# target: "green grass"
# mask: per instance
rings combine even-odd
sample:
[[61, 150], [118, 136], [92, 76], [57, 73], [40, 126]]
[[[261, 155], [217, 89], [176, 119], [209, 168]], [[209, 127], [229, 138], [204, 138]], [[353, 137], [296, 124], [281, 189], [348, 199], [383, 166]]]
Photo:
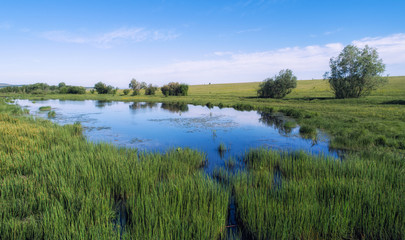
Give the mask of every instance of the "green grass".
[[175, 149], [162, 153], [146, 153], [131, 149], [120, 148], [105, 144], [95, 144], [87, 142], [83, 136], [80, 124], [59, 126], [45, 120], [35, 120], [31, 118], [16, 116], [22, 114], [22, 110], [15, 106], [0, 103], [0, 135], [2, 139], [0, 145], [0, 239], [120, 239], [120, 225], [116, 224], [118, 216], [126, 215], [126, 224], [121, 237], [125, 239], [193, 239], [203, 236], [209, 239], [217, 239], [224, 235], [223, 228], [226, 222], [229, 192], [204, 174], [200, 170], [206, 161], [204, 154], [188, 149]]
[[47, 111], [51, 110], [51, 107], [49, 106], [43, 106], [39, 107], [39, 110], [42, 111]]
[[[311, 156], [303, 153], [286, 153], [260, 149], [253, 149], [246, 153], [244, 160], [247, 164], [248, 170], [233, 176], [233, 185], [237, 209], [238, 220], [246, 235], [251, 236], [255, 239], [405, 239], [405, 164], [403, 155], [378, 153], [353, 155], [342, 161]], [[274, 178], [278, 173], [278, 181]]]

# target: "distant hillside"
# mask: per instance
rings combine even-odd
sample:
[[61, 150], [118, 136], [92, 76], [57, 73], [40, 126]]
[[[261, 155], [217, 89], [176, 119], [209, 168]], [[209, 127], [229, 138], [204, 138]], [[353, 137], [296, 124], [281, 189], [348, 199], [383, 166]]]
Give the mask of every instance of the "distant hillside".
[[0, 83], [0, 88], [8, 87], [12, 86], [16, 86], [19, 87], [23, 85], [15, 85], [3, 83]]

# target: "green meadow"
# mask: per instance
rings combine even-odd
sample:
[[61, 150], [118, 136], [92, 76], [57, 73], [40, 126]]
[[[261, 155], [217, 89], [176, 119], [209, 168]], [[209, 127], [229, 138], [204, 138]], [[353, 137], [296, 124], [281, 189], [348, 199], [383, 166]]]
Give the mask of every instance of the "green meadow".
[[[387, 85], [368, 96], [356, 99], [334, 99], [326, 81], [320, 80], [299, 81], [296, 89], [284, 99], [258, 99], [256, 93], [259, 83], [215, 84], [190, 86], [188, 97], [165, 97], [159, 92], [154, 96], [128, 96], [119, 91], [114, 95], [101, 95], [88, 93], [81, 95], [38, 94], [32, 95], [1, 94], [0, 111], [0, 239], [224, 239], [228, 238], [259, 239], [405, 239], [405, 77], [390, 77]], [[103, 144], [90, 143], [84, 138], [80, 124], [60, 126], [45, 120], [31, 118], [17, 106], [5, 103], [11, 98], [56, 99], [119, 101], [176, 102], [268, 112], [280, 112], [295, 119], [290, 125], [299, 124], [308, 134], [319, 128], [331, 136], [330, 147], [345, 151], [344, 158], [338, 159], [314, 156], [299, 152], [288, 153], [263, 149], [251, 149], [240, 159], [226, 159], [226, 169], [217, 169], [211, 177], [204, 174], [203, 167], [207, 160], [204, 154], [194, 150], [178, 148], [162, 153], [145, 152]], [[227, 230], [229, 213], [228, 209], [232, 198], [234, 202], [238, 233], [230, 235]], [[239, 160], [247, 166], [245, 170], [231, 171]], [[226, 145], [220, 145], [217, 151], [226, 151]]]

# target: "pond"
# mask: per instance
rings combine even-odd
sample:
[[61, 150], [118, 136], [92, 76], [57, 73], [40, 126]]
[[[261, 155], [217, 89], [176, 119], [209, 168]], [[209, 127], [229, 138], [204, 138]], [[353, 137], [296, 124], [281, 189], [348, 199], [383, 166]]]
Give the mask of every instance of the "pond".
[[[170, 148], [187, 147], [198, 150], [205, 153], [208, 159], [207, 172], [211, 172], [214, 168], [224, 166], [226, 160], [232, 157], [236, 159], [250, 148], [261, 147], [288, 151], [301, 150], [314, 154], [321, 154], [338, 158], [337, 152], [330, 150], [328, 146], [328, 137], [318, 130], [316, 140], [302, 138], [299, 133], [299, 126], [286, 127], [285, 122], [294, 120], [285, 117], [280, 114], [273, 114], [255, 111], [238, 111], [232, 108], [224, 108], [199, 106], [171, 103], [117, 102], [107, 102], [91, 100], [81, 101], [55, 100], [33, 101], [20, 99], [15, 102], [24, 108], [29, 109], [31, 114], [39, 117], [48, 118], [48, 112], [38, 110], [44, 106], [50, 106], [57, 115], [48, 119], [59, 124], [72, 124], [78, 121], [82, 124], [86, 138], [94, 142], [107, 142], [119, 146], [137, 148], [142, 151], [164, 151]], [[223, 151], [219, 151], [219, 145], [225, 146]]]

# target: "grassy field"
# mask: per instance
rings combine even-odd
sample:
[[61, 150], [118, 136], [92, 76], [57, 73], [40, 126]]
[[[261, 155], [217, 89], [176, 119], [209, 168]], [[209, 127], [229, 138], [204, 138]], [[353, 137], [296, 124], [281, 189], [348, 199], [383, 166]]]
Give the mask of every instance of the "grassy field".
[[[137, 96], [87, 94], [83, 95], [40, 95], [10, 96], [35, 99], [49, 98], [165, 102], [179, 102], [203, 105], [209, 104], [246, 109], [256, 109], [262, 111], [280, 111], [294, 118], [305, 129], [323, 129], [331, 135], [331, 147], [349, 150], [343, 160], [331, 159], [299, 153], [285, 153], [262, 149], [251, 149], [242, 160], [246, 165], [246, 170], [235, 173], [220, 168], [212, 179], [200, 171], [206, 160], [204, 154], [192, 150], [177, 148], [164, 153], [149, 153], [103, 144], [88, 143], [83, 136], [80, 124], [59, 126], [47, 121], [26, 117], [20, 108], [0, 102], [0, 239], [81, 239], [85, 238], [110, 239], [225, 239], [230, 198], [235, 200], [237, 224], [241, 232], [240, 236], [249, 239], [405, 239], [405, 77], [390, 77], [388, 85], [365, 98], [336, 100], [323, 80], [299, 81], [296, 89], [284, 99], [259, 99], [255, 92], [259, 83], [225, 84], [190, 86], [189, 97]], [[227, 160], [227, 168], [232, 168], [236, 160]]]

